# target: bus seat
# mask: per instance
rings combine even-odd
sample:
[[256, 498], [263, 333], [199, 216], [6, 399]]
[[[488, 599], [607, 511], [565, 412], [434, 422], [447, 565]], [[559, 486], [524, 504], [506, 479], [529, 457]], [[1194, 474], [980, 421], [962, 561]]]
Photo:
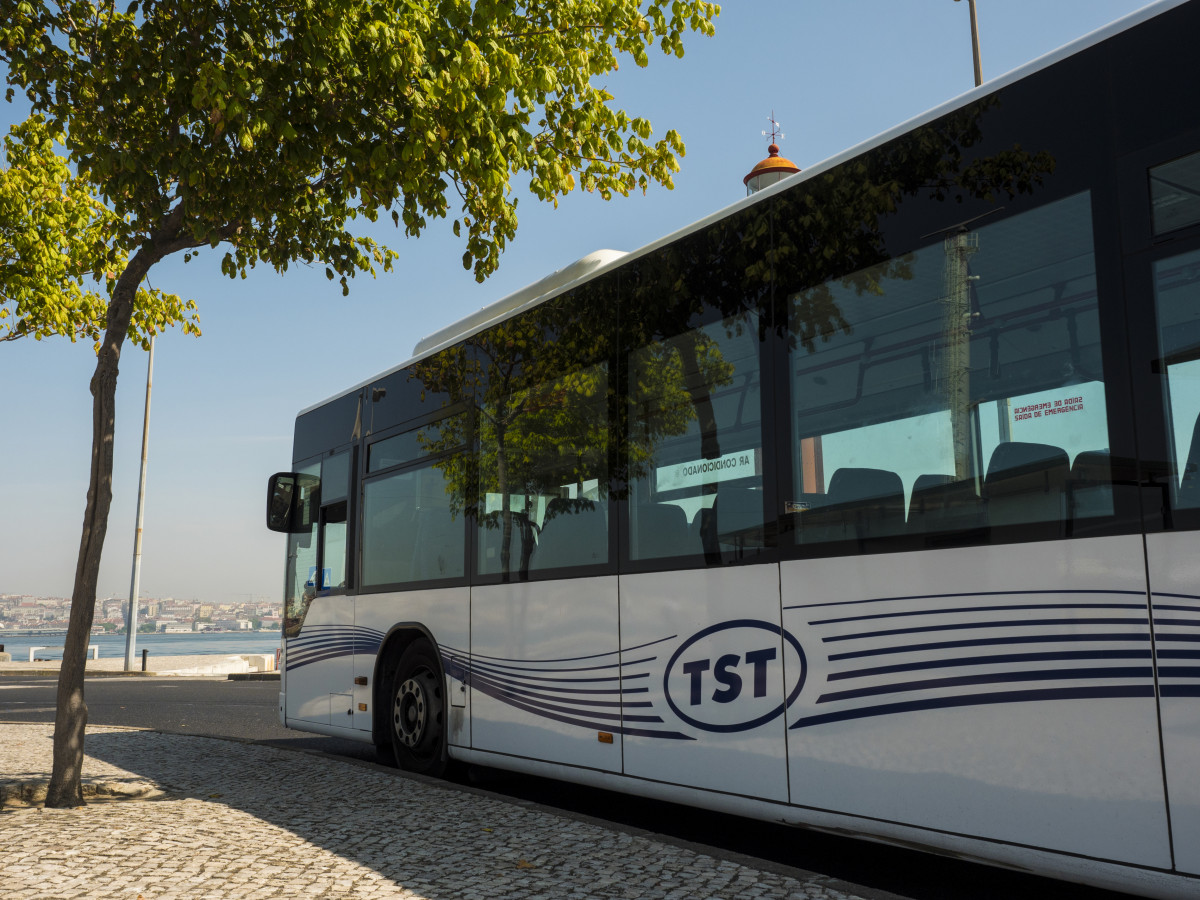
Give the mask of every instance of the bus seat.
[[923, 474], [915, 480], [910, 499], [908, 519], [909, 530], [915, 533], [932, 533], [970, 530], [982, 527], [986, 524], [985, 508], [972, 480], [960, 480], [950, 474]]
[[717, 536], [721, 549], [741, 549], [761, 547], [764, 543], [763, 534], [764, 515], [763, 492], [752, 488], [720, 485], [712, 508]]
[[1078, 454], [1071, 467], [1069, 485], [1070, 512], [1072, 522], [1103, 516], [1110, 516], [1114, 513], [1112, 460], [1108, 451], [1086, 451]]
[[1176, 505], [1181, 508], [1200, 507], [1200, 417], [1198, 417], [1193, 429], [1193, 433], [1188, 456], [1183, 466], [1182, 476], [1176, 500]]
[[903, 532], [905, 522], [905, 511], [903, 482], [895, 472], [875, 468], [843, 467], [836, 470], [830, 480], [824, 505], [803, 513], [801, 539], [805, 544], [854, 539], [870, 539]]
[[714, 521], [712, 507], [701, 507], [693, 516], [689, 529], [692, 540], [698, 542], [705, 553], [717, 553], [717, 544], [713, 527]]
[[1039, 443], [1015, 442], [1002, 442], [995, 448], [990, 459], [985, 480], [988, 520], [991, 526], [1048, 522], [1066, 523], [1066, 490], [1070, 469], [1069, 459], [1065, 451], [1058, 447]]
[[636, 559], [657, 558], [696, 554], [702, 551], [702, 542], [690, 530], [686, 515], [681, 507], [668, 503], [648, 503], [631, 506], [637, 538], [636, 544], [631, 547], [631, 556]]
[[530, 561], [530, 571], [571, 566], [597, 565], [609, 561], [606, 504], [586, 499], [575, 500], [556, 497], [549, 502], [538, 542]]

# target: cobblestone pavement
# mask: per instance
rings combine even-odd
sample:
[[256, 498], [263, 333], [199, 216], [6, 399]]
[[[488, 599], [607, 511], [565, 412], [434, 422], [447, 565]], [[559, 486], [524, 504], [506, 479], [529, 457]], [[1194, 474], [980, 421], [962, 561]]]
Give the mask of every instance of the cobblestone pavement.
[[[851, 897], [826, 876], [796, 877], [710, 856], [688, 847], [492, 797], [482, 792], [318, 756], [258, 745], [121, 728], [97, 727], [88, 729], [84, 781], [157, 791], [157, 798], [122, 799], [64, 811], [9, 803], [0, 808], [0, 890], [6, 898], [118, 898], [128, 900], [163, 898], [406, 898], [432, 900], [623, 898], [654, 900], [673, 898], [806, 898], [832, 900]], [[50, 770], [52, 725], [0, 724], [0, 789], [46, 782]]]

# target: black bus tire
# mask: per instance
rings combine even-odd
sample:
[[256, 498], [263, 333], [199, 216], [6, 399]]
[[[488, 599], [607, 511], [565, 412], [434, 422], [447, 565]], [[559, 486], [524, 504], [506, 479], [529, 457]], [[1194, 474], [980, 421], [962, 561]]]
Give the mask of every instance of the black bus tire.
[[437, 656], [427, 641], [418, 639], [408, 646], [402, 654], [393, 678], [389, 699], [388, 717], [390, 742], [396, 763], [403, 770], [437, 777], [444, 773], [446, 757], [445, 751], [446, 717], [445, 686]]

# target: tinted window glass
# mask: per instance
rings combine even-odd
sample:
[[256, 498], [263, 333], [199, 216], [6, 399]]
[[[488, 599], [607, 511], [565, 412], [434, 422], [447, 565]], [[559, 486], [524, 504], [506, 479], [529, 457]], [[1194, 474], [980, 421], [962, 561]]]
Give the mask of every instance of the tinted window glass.
[[524, 385], [483, 405], [480, 428], [479, 492], [480, 502], [479, 571], [483, 574], [502, 574], [601, 564], [608, 562], [608, 365], [602, 362], [546, 382]]
[[440, 452], [465, 442], [467, 438], [467, 415], [461, 414], [373, 443], [369, 448], [368, 471], [374, 472], [396, 465], [417, 460], [424, 456]]
[[321, 503], [327, 503], [347, 497], [349, 488], [351, 453], [343, 452], [324, 460], [321, 469]]
[[600, 566], [609, 564], [609, 464], [612, 402], [609, 353], [615, 334], [615, 279], [605, 278], [487, 330], [472, 340], [477, 403], [478, 468], [476, 481], [478, 573], [507, 579], [575, 567]]
[[[310, 508], [307, 516], [312, 522], [311, 531], [301, 534], [289, 534], [287, 548], [288, 557], [285, 572], [285, 591], [284, 630], [287, 637], [294, 637], [299, 633], [308, 609], [316, 591], [317, 537], [319, 526], [317, 511]], [[296, 488], [300, 493], [299, 503], [304, 504], [319, 502], [319, 485], [310, 480], [302, 480]], [[320, 469], [319, 462], [298, 469], [300, 474], [319, 477]]]
[[621, 323], [625, 353], [627, 429], [621, 455], [628, 487], [627, 557], [632, 561], [692, 556], [712, 562], [729, 562], [757, 555], [771, 543], [764, 527], [764, 509], [761, 353], [766, 326], [764, 310], [770, 290], [770, 206], [761, 203], [642, 259], [623, 282]]
[[455, 578], [465, 576], [465, 524], [461, 509], [450, 486], [456, 470], [465, 461], [459, 456], [445, 458], [434, 465], [412, 468], [371, 480], [364, 485], [362, 558], [364, 587]]
[[1154, 234], [1160, 234], [1200, 222], [1200, 153], [1195, 153], [1180, 159], [1151, 168], [1149, 172]]
[[347, 586], [348, 491], [354, 454], [350, 451], [345, 451], [322, 460], [321, 468], [320, 503], [320, 572], [314, 571], [309, 579], [315, 583], [318, 590], [344, 590]]
[[1173, 490], [1175, 508], [1200, 508], [1200, 250], [1158, 261], [1154, 269], [1155, 292], [1160, 332], [1160, 370], [1166, 377], [1166, 397], [1171, 457], [1174, 471]]
[[347, 528], [348, 506], [347, 501], [342, 500], [322, 508], [322, 570], [317, 580], [318, 590], [344, 590], [347, 586], [346, 568], [347, 558]]
[[1108, 438], [1100, 352], [1089, 196], [1080, 195], [971, 231], [960, 230], [909, 254], [788, 295], [789, 325], [794, 336], [791, 371], [794, 497], [786, 499], [797, 541], [806, 544], [868, 540], [906, 534], [968, 533], [985, 527], [1044, 523], [1051, 532], [1066, 533], [1070, 519], [1110, 516], [1113, 511], [1107, 459]]
[[748, 315], [691, 329], [633, 350], [627, 359], [630, 374], [628, 460], [630, 479], [630, 558], [635, 560], [701, 554], [740, 553], [763, 546], [762, 442], [757, 316]]

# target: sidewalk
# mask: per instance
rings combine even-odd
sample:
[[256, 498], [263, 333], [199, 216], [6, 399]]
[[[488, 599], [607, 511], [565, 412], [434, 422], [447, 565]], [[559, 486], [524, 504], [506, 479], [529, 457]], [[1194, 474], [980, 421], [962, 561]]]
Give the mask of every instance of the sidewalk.
[[[0, 893], [12, 898], [100, 898], [104, 900], [304, 898], [405, 898], [409, 900], [572, 900], [576, 898], [789, 898], [811, 900], [853, 900], [825, 876], [770, 871], [706, 855], [695, 848], [525, 804], [504, 801], [485, 792], [351, 762], [253, 744], [110, 727], [88, 728], [84, 777], [92, 785], [119, 786], [136, 798], [92, 802], [84, 808], [61, 810], [4, 802], [0, 807]], [[0, 795], [48, 780], [51, 755], [51, 725], [0, 724]]]
[[[147, 661], [147, 671], [142, 674], [140, 656], [135, 662], [135, 675], [212, 676], [274, 671], [274, 654], [225, 655], [209, 654], [182, 656], [150, 656]], [[0, 676], [8, 674], [48, 674], [57, 677], [62, 661], [57, 659], [30, 662], [14, 659], [10, 661], [0, 661]], [[86, 658], [85, 676], [124, 674], [124, 656], [114, 656], [96, 659]]]

